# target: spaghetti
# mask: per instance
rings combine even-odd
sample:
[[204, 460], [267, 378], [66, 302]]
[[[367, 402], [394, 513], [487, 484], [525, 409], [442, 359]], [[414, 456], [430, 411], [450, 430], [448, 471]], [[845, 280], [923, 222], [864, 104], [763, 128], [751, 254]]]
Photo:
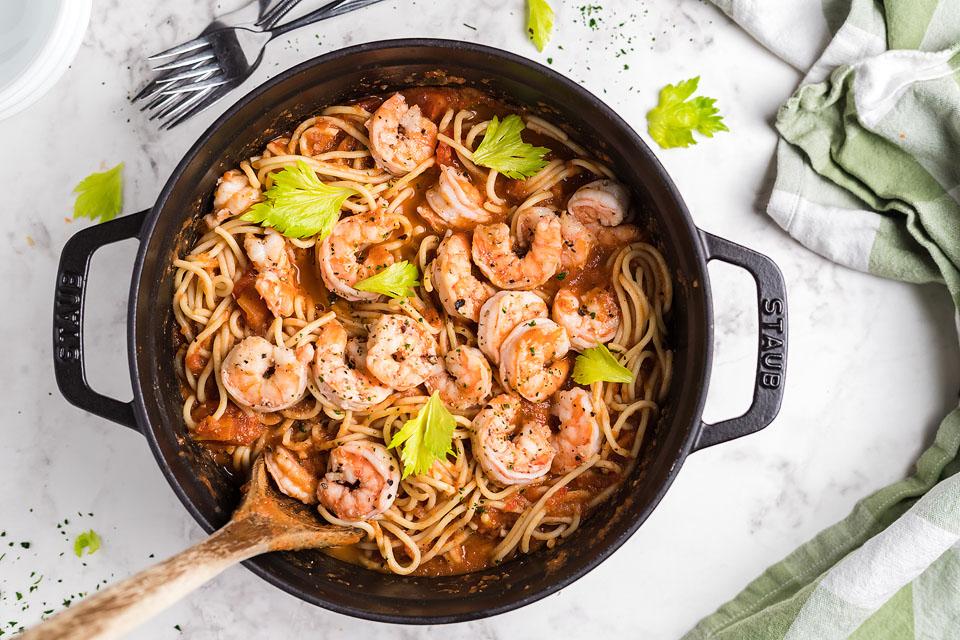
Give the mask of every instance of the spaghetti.
[[[331, 550], [333, 555], [370, 568], [401, 574], [436, 575], [472, 571], [542, 547], [552, 548], [574, 532], [598, 504], [610, 497], [632, 470], [671, 381], [672, 357], [665, 334], [673, 287], [665, 260], [645, 232], [631, 224], [574, 218], [566, 205], [574, 193], [581, 199], [615, 177], [612, 171], [555, 125], [469, 89], [418, 89], [399, 93], [437, 127], [436, 142], [422, 158], [413, 153], [402, 172], [385, 160], [391, 150], [378, 149], [371, 122], [388, 105], [382, 96], [324, 109], [222, 177], [204, 232], [176, 262], [172, 308], [179, 330], [177, 364], [184, 392], [183, 417], [190, 435], [242, 478], [258, 455], [274, 455], [271, 473], [285, 494], [316, 504], [318, 487], [333, 482], [342, 499], [360, 501], [354, 490], [366, 479], [332, 480], [334, 452], [385, 451], [383, 478], [392, 478], [398, 455], [385, 445], [428, 401], [433, 384], [402, 385], [375, 377], [364, 365], [371, 327], [385, 317], [409, 318], [441, 368], [463, 349], [484, 361], [466, 373], [492, 372], [475, 403], [461, 396], [463, 407], [454, 407], [453, 453], [423, 473], [408, 476], [376, 496], [376, 504], [359, 517], [328, 494], [316, 507], [326, 522], [362, 528], [366, 537], [354, 547]], [[583, 302], [569, 324], [553, 309], [559, 332], [576, 333], [581, 322], [597, 321], [587, 293], [600, 290], [612, 306], [610, 331], [601, 341], [633, 376], [632, 382], [576, 385], [568, 374], [574, 353], [561, 349], [551, 365], [562, 379], [537, 402], [523, 400], [503, 372], [521, 364], [520, 354], [504, 354], [496, 368], [497, 351], [481, 341], [484, 320], [464, 316], [465, 299], [445, 300], [447, 272], [436, 267], [438, 251], [453, 252], [458, 233], [468, 254], [459, 276], [485, 304], [496, 290], [476, 269], [478, 233], [500, 223], [509, 227], [514, 244], [524, 245], [524, 236], [561, 228], [563, 258], [543, 282], [523, 289], [541, 300], [522, 298], [540, 310], [530, 324], [556, 324], [544, 317], [561, 288]], [[270, 264], [294, 275], [265, 296], [263, 258], [252, 250], [265, 251], [282, 236], [240, 216], [272, 186], [277, 172], [303, 162], [327, 185], [351, 189], [334, 232], [354, 215], [393, 222], [376, 250], [393, 262], [407, 260], [419, 269], [421, 283], [410, 297], [349, 300], [332, 292], [321, 264], [327, 240], [282, 238], [283, 255]], [[257, 410], [232, 384], [232, 352], [254, 335], [292, 353], [342, 358], [346, 366], [337, 375], [366, 377], [377, 402], [350, 404], [331, 392], [333, 382], [319, 378], [317, 365], [277, 364], [266, 373], [272, 386], [303, 384], [302, 398], [280, 409]], [[564, 429], [595, 424], [597, 436], [592, 444], [576, 440], [574, 461], [566, 466], [518, 459], [542, 469], [533, 481], [510, 483], [515, 466], [494, 474], [479, 447], [478, 430], [503, 418], [490, 407], [503, 397], [515, 399], [520, 424], [535, 425], [537, 433], [495, 433], [497, 445], [520, 457], [523, 437], [561, 447]], [[544, 168], [526, 180], [515, 180], [474, 163], [473, 155], [492, 117], [518, 113], [525, 122], [524, 140], [552, 148]], [[455, 197], [465, 199], [478, 219], [468, 225], [456, 220], [444, 228], [443, 208]], [[534, 249], [505, 257], [524, 266], [543, 255], [533, 236]], [[374, 270], [359, 253], [357, 270]], [[346, 348], [332, 352], [343, 335]], [[562, 399], [574, 413], [558, 409]], [[301, 381], [294, 372], [309, 371]]]

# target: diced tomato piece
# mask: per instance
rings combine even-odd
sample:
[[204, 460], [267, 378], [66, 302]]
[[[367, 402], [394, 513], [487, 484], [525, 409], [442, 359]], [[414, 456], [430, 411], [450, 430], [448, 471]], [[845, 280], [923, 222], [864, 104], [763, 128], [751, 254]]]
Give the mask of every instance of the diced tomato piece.
[[547, 512], [551, 513], [565, 502], [566, 496], [569, 491], [568, 487], [564, 486], [559, 489], [547, 500], [546, 505]]
[[266, 427], [253, 415], [247, 414], [231, 403], [220, 418], [216, 419], [211, 415], [204, 417], [197, 425], [194, 435], [195, 439], [202, 441], [213, 441], [221, 444], [240, 445], [249, 445], [255, 442], [261, 435]]
[[517, 514], [507, 513], [498, 509], [485, 507], [481, 507], [479, 511], [478, 528], [481, 533], [499, 532], [503, 528], [509, 528], [517, 518]]
[[357, 149], [359, 143], [356, 139], [351, 136], [344, 136], [337, 145], [336, 150], [339, 151], [353, 151]]
[[460, 163], [455, 164], [455, 158], [452, 147], [442, 142], [439, 142], [436, 149], [436, 161], [441, 166], [456, 166]]
[[514, 494], [508, 498], [504, 504], [503, 511], [509, 513], [521, 513], [529, 506], [530, 501], [520, 494]]
[[194, 351], [188, 354], [185, 360], [186, 367], [189, 369], [192, 374], [197, 375], [201, 374], [209, 360], [209, 356], [204, 356], [199, 349], [195, 349]]
[[248, 327], [257, 332], [262, 332], [266, 329], [271, 313], [255, 288], [256, 274], [248, 268], [234, 285], [233, 296], [244, 314], [244, 318]]
[[303, 131], [302, 138], [307, 148], [308, 155], [315, 156], [330, 150], [336, 145], [338, 136], [340, 132], [334, 127], [324, 122], [318, 124]]

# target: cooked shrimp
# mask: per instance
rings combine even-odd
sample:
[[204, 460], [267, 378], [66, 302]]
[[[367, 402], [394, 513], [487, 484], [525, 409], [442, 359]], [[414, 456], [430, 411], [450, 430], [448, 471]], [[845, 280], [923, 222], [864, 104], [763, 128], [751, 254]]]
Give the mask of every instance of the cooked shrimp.
[[309, 459], [301, 460], [289, 450], [282, 446], [277, 447], [264, 453], [264, 461], [267, 469], [282, 493], [306, 504], [312, 504], [316, 502], [316, 493], [318, 482], [318, 476], [313, 461]]
[[633, 224], [625, 223], [611, 227], [607, 227], [596, 224], [585, 225], [588, 230], [600, 245], [610, 248], [622, 247], [642, 239], [643, 235], [640, 229]]
[[394, 262], [394, 256], [381, 245], [401, 224], [399, 214], [387, 214], [376, 211], [354, 215], [339, 220], [331, 233], [323, 241], [317, 254], [322, 278], [328, 289], [347, 300], [356, 301], [372, 301], [378, 298], [378, 293], [359, 291], [353, 287], [356, 283], [372, 276]]
[[331, 320], [317, 329], [316, 358], [314, 364], [314, 372], [317, 389], [326, 400], [340, 409], [356, 411], [363, 410], [383, 402], [392, 392], [391, 388], [382, 384], [372, 376], [347, 361], [348, 334], [338, 320]]
[[349, 366], [360, 370], [365, 373], [369, 373], [366, 367], [366, 361], [367, 349], [366, 340], [358, 337], [351, 337], [347, 339], [346, 354], [346, 360]]
[[550, 207], [544, 206], [534, 206], [523, 210], [517, 213], [516, 226], [516, 245], [521, 248], [526, 248], [530, 243], [535, 234], [536, 227], [541, 219], [547, 219], [558, 216], [556, 210]]
[[436, 257], [432, 264], [432, 282], [445, 309], [451, 316], [459, 316], [477, 323], [482, 305], [496, 292], [494, 288], [473, 275], [472, 268], [470, 241], [466, 233], [454, 233], [447, 236], [439, 245]]
[[366, 363], [370, 373], [384, 384], [401, 391], [410, 389], [421, 384], [429, 377], [441, 371], [435, 339], [417, 321], [407, 316], [396, 314], [381, 315], [369, 328]]
[[598, 243], [606, 248], [613, 248], [625, 246], [642, 238], [642, 234], [639, 228], [632, 224], [622, 223], [627, 213], [629, 196], [625, 187], [609, 180], [599, 180], [582, 187], [568, 200], [568, 212], [561, 215], [561, 225], [564, 244], [563, 267], [572, 270], [583, 267], [588, 258], [593, 245]]
[[487, 476], [502, 486], [530, 484], [548, 472], [556, 452], [550, 442], [550, 429], [546, 424], [535, 419], [526, 421], [518, 425], [522, 400], [515, 395], [503, 394], [492, 399], [488, 404], [474, 419], [472, 425], [473, 452]]
[[555, 393], [565, 381], [569, 371], [569, 362], [565, 357], [570, 348], [570, 341], [565, 330], [550, 319], [538, 318], [519, 324], [505, 339], [500, 350], [500, 375], [502, 380], [525, 398], [533, 402], [542, 402]]
[[366, 123], [370, 138], [370, 150], [376, 164], [393, 175], [400, 176], [409, 173], [420, 163], [432, 156], [437, 142], [437, 125], [422, 115], [418, 105], [408, 106], [404, 97], [398, 93], [385, 101]]
[[478, 189], [473, 185], [468, 177], [451, 166], [442, 166], [437, 185], [427, 190], [425, 197], [426, 205], [418, 207], [418, 212], [438, 233], [450, 229], [465, 231], [471, 230], [479, 224], [485, 224], [491, 220], [492, 214], [483, 208], [484, 197]]
[[244, 240], [244, 247], [248, 256], [258, 272], [255, 284], [255, 289], [275, 317], [286, 317], [293, 314], [295, 299], [298, 289], [298, 275], [295, 267], [291, 262], [286, 241], [282, 235], [269, 229], [264, 237], [260, 238], [252, 234], [247, 234]]
[[230, 217], [241, 214], [254, 204], [262, 199], [262, 195], [259, 189], [253, 187], [244, 172], [236, 170], [228, 170], [219, 178], [214, 197], [214, 214], [217, 224]]
[[222, 382], [231, 398], [238, 404], [260, 412], [275, 412], [289, 407], [300, 401], [304, 396], [309, 375], [308, 364], [313, 355], [313, 347], [308, 344], [295, 350], [278, 346], [259, 336], [250, 336], [235, 345], [223, 360], [221, 367]]
[[550, 412], [560, 419], [560, 431], [553, 436], [552, 442], [556, 453], [551, 468], [556, 474], [569, 472], [600, 451], [601, 443], [601, 430], [589, 393], [582, 388], [576, 387], [569, 390], [559, 392]]
[[620, 310], [615, 296], [608, 288], [596, 287], [580, 295], [569, 289], [560, 289], [555, 296], [552, 309], [552, 319], [566, 330], [573, 348], [579, 350], [585, 349], [609, 342], [615, 336], [620, 324]]
[[502, 291], [493, 295], [480, 309], [477, 337], [478, 346], [494, 365], [500, 363], [500, 349], [503, 342], [513, 329], [522, 323], [537, 318], [548, 318], [548, 309], [546, 304], [537, 294], [527, 291]]
[[[559, 217], [562, 242], [560, 258], [560, 267], [564, 270], [564, 274], [581, 269], [589, 258], [590, 252], [596, 240], [587, 227], [580, 222], [576, 217], [564, 211]], [[534, 236], [537, 223], [542, 219], [556, 216], [556, 211], [548, 207], [532, 207], [521, 212], [518, 216], [516, 223], [517, 246], [525, 249]]]
[[367, 440], [359, 440], [346, 443], [333, 449], [328, 459], [328, 471], [318, 483], [317, 497], [322, 505], [340, 519], [348, 521], [363, 521], [372, 519], [389, 509], [395, 500], [400, 482], [399, 465], [383, 445]]
[[612, 180], [603, 179], [589, 183], [579, 188], [569, 199], [567, 205], [568, 211], [574, 215], [584, 224], [597, 223], [606, 227], [611, 227], [621, 224], [626, 216], [629, 203], [629, 193], [625, 186]]
[[450, 408], [463, 411], [483, 404], [491, 394], [492, 380], [492, 373], [490, 365], [480, 350], [472, 347], [460, 346], [448, 351], [444, 359], [444, 370], [425, 380], [428, 392], [438, 391], [443, 402]]
[[533, 229], [529, 249], [522, 258], [514, 252], [511, 240], [510, 228], [505, 224], [479, 225], [474, 232], [472, 250], [474, 261], [483, 274], [497, 287], [511, 290], [532, 288], [541, 285], [556, 273], [560, 265], [562, 242], [560, 223], [557, 217], [551, 213], [537, 214], [537, 222], [529, 224]]
[[576, 217], [568, 212], [563, 212], [560, 216], [560, 221], [563, 244], [561, 255], [561, 269], [568, 273], [581, 270], [589, 259], [590, 253], [595, 243], [595, 237]]

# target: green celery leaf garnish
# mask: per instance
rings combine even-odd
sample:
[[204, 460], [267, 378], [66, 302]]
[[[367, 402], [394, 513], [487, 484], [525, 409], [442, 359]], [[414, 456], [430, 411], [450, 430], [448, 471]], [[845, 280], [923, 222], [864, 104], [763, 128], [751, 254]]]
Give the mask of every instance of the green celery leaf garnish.
[[343, 202], [356, 192], [350, 188], [329, 186], [320, 181], [313, 169], [301, 160], [294, 166], [285, 168], [274, 175], [274, 184], [264, 193], [266, 201], [255, 204], [241, 219], [271, 227], [290, 238], [301, 238], [317, 235], [322, 239], [329, 235], [339, 218]]
[[575, 360], [573, 378], [576, 383], [583, 385], [587, 385], [600, 381], [619, 383], [630, 383], [635, 379], [632, 371], [622, 366], [604, 344], [584, 350]]
[[529, 36], [539, 51], [542, 51], [550, 38], [554, 22], [554, 12], [552, 8], [546, 0], [528, 0], [528, 15], [527, 28]]
[[103, 222], [114, 219], [122, 209], [123, 183], [122, 178], [123, 162], [104, 172], [93, 173], [86, 177], [72, 191], [77, 195], [74, 205], [73, 218], [79, 218], [85, 217]]
[[416, 266], [405, 260], [401, 262], [392, 264], [378, 273], [355, 284], [354, 287], [358, 290], [386, 295], [392, 298], [406, 298], [414, 295], [414, 287], [419, 285], [419, 272]]
[[427, 472], [436, 460], [442, 459], [453, 452], [452, 443], [453, 432], [456, 424], [453, 416], [446, 408], [440, 399], [438, 392], [434, 392], [427, 403], [421, 408], [416, 417], [404, 423], [403, 427], [395, 433], [387, 448], [401, 447], [401, 459], [404, 465], [403, 478]]
[[684, 147], [697, 143], [692, 135], [694, 130], [709, 138], [719, 131], [729, 131], [715, 105], [716, 99], [706, 97], [696, 97], [688, 100], [697, 89], [700, 76], [672, 85], [667, 85], [660, 91], [659, 104], [647, 114], [649, 135], [663, 148]]
[[495, 170], [512, 179], [526, 179], [541, 170], [548, 162], [543, 158], [551, 150], [544, 147], [536, 147], [522, 141], [520, 134], [524, 127], [522, 119], [516, 113], [506, 117], [501, 123], [496, 116], [489, 122], [482, 141], [473, 153], [473, 159], [475, 163]]
[[79, 558], [84, 554], [84, 550], [89, 555], [97, 551], [101, 545], [101, 537], [92, 529], [77, 535], [74, 541], [74, 552]]

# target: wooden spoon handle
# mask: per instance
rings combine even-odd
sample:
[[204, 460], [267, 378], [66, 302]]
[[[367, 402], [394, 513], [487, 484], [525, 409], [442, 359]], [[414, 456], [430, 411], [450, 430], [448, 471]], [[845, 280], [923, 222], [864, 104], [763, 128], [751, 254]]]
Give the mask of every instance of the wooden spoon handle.
[[23, 640], [102, 640], [121, 637], [125, 633], [182, 598], [230, 566], [269, 550], [269, 539], [248, 519], [233, 520], [204, 541], [117, 584], [86, 598], [40, 625], [27, 631], [19, 637]]

